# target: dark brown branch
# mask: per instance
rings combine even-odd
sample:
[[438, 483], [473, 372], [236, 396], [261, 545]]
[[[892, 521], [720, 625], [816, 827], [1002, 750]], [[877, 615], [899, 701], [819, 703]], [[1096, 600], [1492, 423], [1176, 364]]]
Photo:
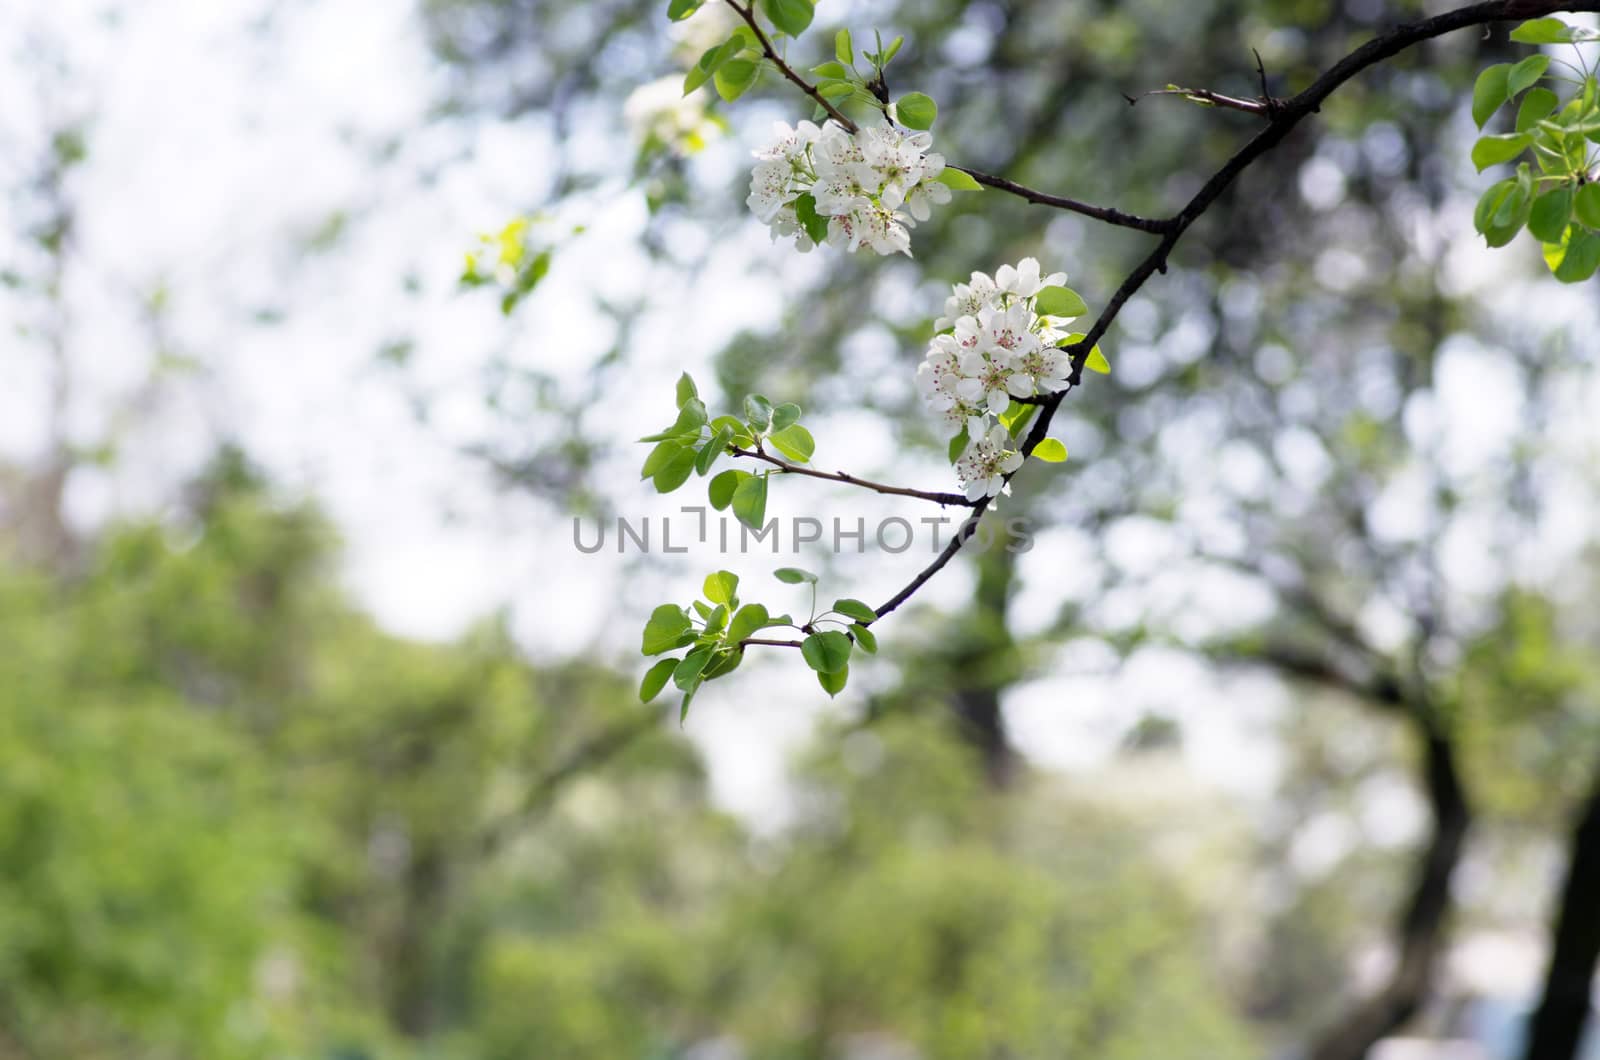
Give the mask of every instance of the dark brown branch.
[[1551, 956], [1541, 1001], [1532, 1018], [1525, 1060], [1573, 1060], [1577, 1057], [1585, 1026], [1591, 1015], [1591, 989], [1600, 961], [1600, 766], [1596, 769], [1591, 793], [1577, 816], [1572, 833], [1569, 864], [1558, 911], [1551, 921]]
[[790, 639], [769, 639], [752, 637], [743, 639], [738, 643], [742, 647], [752, 645], [760, 645], [797, 648], [802, 647], [802, 641]]
[[1170, 231], [1176, 224], [1175, 219], [1153, 219], [1130, 214], [1114, 209], [1096, 206], [1065, 197], [1037, 191], [1005, 178], [958, 165], [950, 167], [967, 174], [980, 184], [1015, 195], [1033, 204], [1049, 206], [1097, 219], [1110, 224], [1159, 234]]
[[843, 472], [826, 472], [785, 461], [762, 450], [749, 450], [730, 445], [730, 451], [737, 456], [760, 460], [775, 466], [785, 473], [801, 475], [850, 485], [887, 495], [914, 497], [944, 506], [954, 505], [964, 507], [973, 507], [976, 502], [969, 501], [964, 495], [951, 492], [926, 491], [874, 482]]

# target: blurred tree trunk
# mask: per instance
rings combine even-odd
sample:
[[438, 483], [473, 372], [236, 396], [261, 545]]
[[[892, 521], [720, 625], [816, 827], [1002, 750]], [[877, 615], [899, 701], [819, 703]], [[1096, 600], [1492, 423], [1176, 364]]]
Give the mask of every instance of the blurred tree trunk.
[[1016, 754], [1009, 743], [1001, 703], [1001, 693], [1012, 681], [1016, 646], [1007, 622], [1008, 605], [1015, 583], [1015, 555], [998, 543], [979, 558], [970, 638], [953, 655], [954, 670], [963, 677], [955, 686], [952, 704], [961, 732], [981, 756], [987, 780], [995, 788], [1007, 787], [1016, 775]]
[[1396, 964], [1387, 986], [1347, 1014], [1316, 1043], [1311, 1052], [1312, 1060], [1362, 1060], [1374, 1044], [1409, 1021], [1428, 997], [1437, 960], [1446, 942], [1445, 923], [1452, 905], [1450, 887], [1470, 822], [1470, 812], [1456, 764], [1453, 746], [1431, 710], [1416, 713], [1417, 726], [1425, 746], [1425, 781], [1433, 817], [1433, 831], [1420, 865], [1410, 901], [1398, 929]]
[[1577, 1055], [1591, 1008], [1592, 986], [1600, 958], [1600, 767], [1596, 770], [1592, 791], [1578, 814], [1571, 841], [1571, 858], [1559, 906], [1552, 924], [1552, 951], [1543, 996], [1532, 1020], [1525, 1060], [1573, 1060]]

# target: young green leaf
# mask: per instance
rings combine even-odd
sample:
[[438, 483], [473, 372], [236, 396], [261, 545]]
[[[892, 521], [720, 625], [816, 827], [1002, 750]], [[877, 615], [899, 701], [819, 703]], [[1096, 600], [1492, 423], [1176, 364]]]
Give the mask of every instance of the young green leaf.
[[697, 11], [704, 0], [669, 0], [667, 13], [670, 20], [675, 22], [685, 20]]
[[846, 687], [848, 680], [848, 664], [831, 673], [818, 672], [817, 677], [819, 684], [828, 695], [833, 698]]
[[711, 478], [708, 489], [710, 503], [715, 510], [722, 511], [729, 506], [741, 481], [752, 476], [747, 472], [736, 470], [726, 470]]
[[721, 44], [708, 49], [703, 53], [685, 77], [683, 93], [685, 97], [709, 80], [721, 66], [744, 48], [744, 41], [736, 35]]
[[1600, 230], [1600, 184], [1588, 183], [1578, 188], [1574, 196], [1573, 211], [1578, 221], [1588, 228]]
[[869, 623], [876, 620], [877, 616], [875, 611], [860, 600], [849, 598], [842, 598], [835, 601], [833, 605], [834, 611], [863, 623]]
[[887, 49], [883, 49], [878, 61], [879, 68], [886, 65], [897, 55], [904, 42], [904, 36], [897, 36], [890, 44]]
[[655, 663], [645, 674], [640, 684], [639, 695], [641, 702], [647, 703], [654, 699], [663, 689], [680, 661], [675, 658], [666, 658]]
[[706, 617], [704, 635], [712, 636], [721, 632], [728, 621], [729, 613], [729, 604], [718, 604]]
[[732, 432], [727, 426], [723, 426], [698, 452], [695, 467], [697, 473], [703, 476], [708, 473], [717, 458], [724, 453], [732, 436]]
[[939, 174], [936, 179], [953, 190], [960, 191], [981, 191], [984, 187], [967, 173], [948, 164]]
[[773, 411], [772, 404], [762, 395], [751, 395], [746, 397], [744, 404], [746, 420], [755, 431], [759, 432], [768, 429]]
[[703, 595], [707, 600], [720, 604], [729, 604], [735, 599], [739, 578], [736, 574], [722, 569], [707, 576], [703, 585]]
[[835, 53], [837, 61], [846, 66], [852, 66], [854, 62], [854, 55], [850, 31], [846, 28], [841, 28], [835, 35]]
[[769, 439], [773, 446], [790, 459], [798, 463], [807, 463], [815, 449], [814, 441], [808, 430], [798, 424], [792, 424], [770, 434]]
[[877, 654], [877, 643], [875, 634], [866, 626], [857, 624], [849, 630], [859, 647], [868, 654]]
[[1054, 438], [1045, 438], [1034, 449], [1031, 455], [1045, 462], [1056, 463], [1065, 461], [1068, 456], [1066, 448], [1062, 442]]
[[970, 443], [968, 430], [964, 425], [962, 430], [948, 443], [948, 458], [953, 465], [965, 451]]
[[1089, 370], [1097, 373], [1106, 375], [1110, 374], [1111, 366], [1099, 346], [1094, 346], [1085, 361], [1085, 367]]
[[676, 385], [676, 397], [677, 407], [681, 410], [688, 401], [698, 397], [698, 390], [690, 374], [685, 372], [680, 375]]
[[755, 83], [760, 69], [756, 61], [745, 59], [732, 59], [722, 64], [713, 74], [713, 83], [718, 94], [724, 101], [731, 102], [736, 100]]
[[827, 631], [809, 635], [802, 643], [802, 654], [809, 667], [820, 673], [835, 673], [847, 666], [853, 643], [843, 632]]
[[1528, 220], [1528, 229], [1534, 237], [1545, 243], [1559, 243], [1571, 219], [1573, 203], [1573, 193], [1570, 186], [1562, 185], [1539, 196], [1533, 203]]
[[937, 105], [931, 97], [919, 92], [913, 92], [903, 96], [891, 106], [891, 118], [908, 128], [919, 130], [928, 130], [937, 118]]
[[769, 617], [767, 610], [763, 605], [758, 603], [744, 605], [733, 616], [728, 626], [727, 639], [730, 644], [736, 644], [766, 627]]
[[743, 660], [743, 652], [736, 650], [721, 650], [713, 653], [711, 661], [701, 676], [708, 681], [723, 676], [737, 668]]
[[1550, 57], [1540, 54], [1530, 56], [1516, 63], [1507, 74], [1507, 98], [1514, 97], [1537, 82], [1543, 75], [1550, 64]]
[[814, 17], [814, 0], [762, 0], [761, 8], [771, 22], [781, 31], [792, 37], [798, 37], [808, 28]]
[[680, 636], [691, 628], [690, 618], [682, 608], [671, 604], [663, 604], [654, 610], [644, 629], [641, 650], [645, 656], [659, 655], [676, 647]]
[[679, 415], [673, 426], [672, 431], [679, 433], [696, 432], [707, 423], [708, 415], [704, 403], [696, 397], [691, 397], [680, 405]]
[[1035, 296], [1034, 308], [1037, 314], [1065, 318], [1075, 318], [1083, 315], [1089, 310], [1083, 299], [1074, 291], [1068, 288], [1057, 286], [1045, 286]]
[[774, 570], [774, 576], [781, 582], [788, 584], [814, 583], [818, 580], [816, 575], [808, 571], [798, 568], [786, 567]]
[[1558, 19], [1546, 17], [1524, 22], [1511, 32], [1510, 39], [1515, 42], [1530, 44], [1541, 44], [1564, 43], [1572, 41], [1574, 37], [1572, 28]]
[[798, 196], [793, 203], [796, 213], [796, 218], [813, 242], [819, 245], [827, 241], [829, 217], [818, 213], [813, 195], [808, 191]]
[[835, 61], [829, 61], [812, 68], [811, 72], [822, 78], [837, 80], [846, 80], [849, 76], [849, 71], [842, 63]]
[[1513, 64], [1507, 63], [1498, 63], [1487, 68], [1479, 74], [1474, 85], [1472, 101], [1472, 117], [1480, 130], [1497, 109], [1509, 98], [1508, 76]]
[[1471, 158], [1477, 170], [1481, 172], [1490, 166], [1508, 161], [1519, 155], [1532, 144], [1532, 136], [1525, 134], [1490, 135], [1479, 138], [1472, 149]]
[[646, 457], [640, 472], [641, 479], [647, 479], [652, 477], [670, 461], [686, 448], [672, 437], [659, 442]]
[[670, 493], [683, 485], [694, 471], [697, 458], [696, 452], [692, 448], [682, 447], [653, 474], [652, 481], [658, 493]]
[[710, 659], [711, 653], [710, 648], [701, 648], [691, 652], [675, 667], [672, 677], [674, 684], [680, 689], [691, 693], [699, 685], [701, 676]]
[[737, 519], [746, 526], [758, 530], [763, 526], [767, 494], [767, 475], [751, 475], [738, 484], [731, 500], [732, 509]]
[[1554, 112], [1558, 104], [1558, 98], [1553, 91], [1542, 87], [1533, 89], [1525, 95], [1519, 107], [1515, 127], [1518, 133], [1528, 132], [1544, 119]]
[[1577, 283], [1585, 281], [1592, 277], [1600, 266], [1600, 236], [1574, 225], [1569, 231], [1569, 240], [1559, 263], [1554, 270], [1555, 278], [1564, 283]]
[[784, 403], [771, 410], [770, 429], [775, 432], [781, 431], [797, 421], [802, 413], [801, 407], [793, 403]]

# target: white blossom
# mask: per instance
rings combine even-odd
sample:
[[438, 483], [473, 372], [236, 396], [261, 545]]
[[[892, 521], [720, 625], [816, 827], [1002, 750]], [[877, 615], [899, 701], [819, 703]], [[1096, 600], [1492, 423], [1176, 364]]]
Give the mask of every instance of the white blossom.
[[[950, 201], [950, 189], [936, 179], [946, 166], [942, 156], [929, 152], [932, 136], [926, 132], [910, 133], [888, 126], [862, 128], [853, 134], [834, 122], [818, 127], [805, 121], [792, 128], [778, 122], [772, 142], [757, 151], [747, 203], [758, 218], [772, 227], [774, 239], [795, 234], [802, 250], [812, 243], [800, 221], [799, 205], [810, 205], [819, 218], [826, 218], [827, 242], [853, 252], [864, 246], [879, 254], [910, 253], [910, 229], [931, 216], [931, 207]], [[800, 203], [809, 194], [809, 204]]]
[[984, 497], [994, 497], [1009, 490], [1005, 477], [1019, 469], [1024, 461], [1022, 453], [1014, 448], [1015, 443], [1007, 429], [999, 424], [994, 424], [986, 433], [973, 436], [966, 449], [956, 461], [956, 472], [968, 499], [975, 501]]

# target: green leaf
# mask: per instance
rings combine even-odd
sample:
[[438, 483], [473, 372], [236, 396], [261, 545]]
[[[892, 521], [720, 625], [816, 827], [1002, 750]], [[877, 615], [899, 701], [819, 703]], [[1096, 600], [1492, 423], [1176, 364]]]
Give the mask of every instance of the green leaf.
[[879, 66], [881, 67], [888, 64], [897, 54], [904, 42], [904, 36], [897, 36], [891, 43], [888, 48], [883, 51], [879, 59]]
[[696, 432], [707, 423], [708, 416], [704, 403], [696, 397], [691, 397], [681, 404], [678, 418], [671, 429], [677, 433]]
[[758, 432], [763, 431], [768, 428], [773, 411], [772, 405], [763, 395], [751, 395], [746, 397], [744, 404], [745, 418], [752, 428]]
[[797, 219], [813, 242], [820, 245], [827, 241], [829, 220], [827, 216], [818, 213], [813, 195], [808, 191], [798, 196], [794, 202]]
[[953, 190], [960, 191], [981, 191], [984, 187], [966, 172], [952, 166], [947, 165], [940, 173], [936, 179]]
[[653, 474], [652, 481], [658, 493], [670, 493], [683, 485], [694, 471], [697, 455], [692, 448], [682, 448], [674, 455]]
[[1543, 75], [1550, 64], [1550, 57], [1541, 54], [1530, 56], [1515, 64], [1507, 74], [1507, 98], [1514, 97], [1524, 90], [1534, 85]]
[[955, 463], [964, 452], [970, 443], [970, 437], [967, 429], [964, 425], [961, 431], [948, 443], [948, 458], [951, 463]]
[[1086, 368], [1099, 374], [1110, 375], [1111, 366], [1098, 345], [1093, 347], [1085, 361]]
[[712, 612], [711, 607], [701, 601], [697, 600], [692, 602], [692, 607], [700, 616], [704, 620], [709, 618]]
[[1518, 133], [1528, 132], [1540, 122], [1554, 112], [1558, 104], [1558, 98], [1554, 92], [1545, 88], [1535, 88], [1527, 93], [1519, 107], [1515, 128]]
[[913, 92], [903, 96], [892, 105], [892, 118], [908, 128], [919, 130], [928, 130], [937, 118], [937, 105], [931, 97], [919, 92]]
[[814, 0], [762, 0], [761, 8], [771, 22], [781, 31], [792, 37], [797, 37], [807, 29], [814, 17]]
[[720, 603], [705, 617], [705, 627], [703, 635], [708, 636], [717, 634], [724, 628], [729, 616], [729, 605]]
[[1505, 199], [1512, 191], [1517, 183], [1513, 180], [1507, 179], [1492, 184], [1482, 193], [1475, 209], [1474, 220], [1475, 229], [1481, 233], [1487, 234], [1493, 223], [1493, 219]]
[[1066, 448], [1058, 439], [1046, 437], [1034, 449], [1031, 455], [1043, 461], [1053, 463], [1064, 462], [1068, 456]]
[[767, 494], [767, 475], [751, 475], [738, 484], [731, 501], [732, 510], [739, 521], [750, 528], [759, 530], [763, 526]]
[[756, 61], [744, 59], [732, 59], [722, 64], [713, 75], [714, 86], [718, 94], [724, 101], [731, 102], [737, 99], [755, 83], [760, 69]]
[[739, 578], [736, 574], [725, 570], [721, 570], [707, 576], [703, 585], [703, 596], [714, 603], [729, 604], [735, 599]]
[[769, 617], [767, 609], [759, 603], [742, 606], [734, 615], [728, 626], [727, 639], [730, 644], [736, 644], [766, 627]]
[[774, 570], [774, 576], [781, 582], [788, 584], [816, 583], [818, 579], [815, 574], [800, 568], [785, 567]]
[[696, 460], [695, 468], [697, 473], [703, 476], [708, 473], [717, 458], [725, 452], [733, 432], [725, 425], [699, 450]]
[[823, 689], [832, 698], [845, 688], [848, 680], [848, 665], [845, 665], [835, 672], [831, 673], [818, 672], [817, 677], [819, 684]]
[[1600, 229], [1600, 185], [1590, 183], [1580, 186], [1574, 195], [1573, 211], [1578, 221], [1590, 229]]
[[676, 647], [682, 634], [692, 628], [690, 620], [684, 609], [672, 604], [663, 604], [654, 610], [644, 629], [641, 650], [645, 656], [659, 655]]
[[1475, 143], [1471, 153], [1471, 159], [1479, 172], [1493, 165], [1508, 161], [1519, 155], [1532, 144], [1532, 136], [1526, 133], [1483, 136]]
[[710, 503], [715, 510], [721, 511], [726, 509], [731, 502], [741, 481], [752, 476], [747, 472], [736, 470], [727, 470], [711, 478], [708, 489]]
[[703, 673], [703, 679], [708, 681], [723, 676], [737, 668], [743, 660], [743, 652], [736, 650], [724, 650], [713, 653], [712, 660]]
[[770, 429], [775, 432], [781, 431], [799, 420], [802, 411], [799, 405], [792, 403], [784, 403], [771, 410]]
[[680, 729], [684, 725], [690, 705], [696, 692], [692, 690], [686, 692], [682, 699], [680, 709]]
[[1480, 130], [1497, 109], [1509, 98], [1508, 76], [1513, 64], [1499, 62], [1481, 72], [1475, 81], [1472, 100], [1472, 117]]
[[666, 658], [655, 663], [645, 674], [640, 684], [639, 697], [641, 702], [647, 703], [654, 699], [663, 689], [679, 662], [677, 658]]
[[846, 80], [850, 75], [849, 71], [841, 62], [829, 61], [812, 68], [811, 72], [823, 78], [835, 80]]
[[1530, 44], [1541, 44], [1564, 43], [1572, 41], [1574, 37], [1572, 28], [1558, 19], [1546, 17], [1523, 22], [1511, 32], [1510, 39], [1515, 42]]
[[1075, 318], [1083, 315], [1089, 310], [1083, 299], [1074, 291], [1068, 288], [1057, 286], [1045, 286], [1035, 296], [1034, 308], [1038, 314], [1065, 318]]
[[1006, 427], [1013, 438], [1020, 436], [1039, 409], [1039, 406], [1029, 403], [1012, 402], [1006, 410], [998, 416], [999, 422]]
[[846, 28], [841, 28], [835, 35], [835, 54], [838, 61], [846, 66], [853, 66], [854, 56], [850, 31]]
[[667, 13], [670, 20], [676, 22], [686, 19], [696, 12], [702, 4], [703, 0], [669, 0]]
[[[858, 89], [852, 82], [832, 80], [819, 82], [818, 93], [829, 99], [840, 99], [854, 95]], [[821, 114], [825, 115], [826, 111], [819, 106], [816, 110]]]
[[852, 627], [851, 632], [860, 648], [868, 654], [877, 654], [877, 643], [875, 634], [865, 626], [859, 624]]
[[1559, 263], [1554, 271], [1555, 278], [1564, 283], [1576, 283], [1588, 280], [1600, 266], [1600, 236], [1574, 225], [1569, 231], [1569, 240]]
[[771, 434], [768, 440], [781, 452], [795, 462], [802, 463], [808, 462], [815, 449], [814, 441], [808, 430], [798, 424], [792, 424]]
[[684, 446], [672, 437], [659, 442], [647, 456], [641, 468], [640, 479], [647, 479], [652, 477], [671, 460], [684, 450]]
[[820, 673], [835, 673], [847, 666], [853, 645], [852, 641], [843, 633], [835, 630], [811, 634], [802, 643], [802, 654], [809, 667]]
[[863, 623], [868, 623], [876, 620], [877, 616], [876, 612], [862, 601], [851, 598], [842, 598], [835, 601], [832, 610]]
[[1573, 207], [1573, 193], [1570, 186], [1560, 186], [1541, 195], [1533, 202], [1528, 221], [1528, 229], [1534, 237], [1545, 243], [1559, 243], [1570, 221]]
[[698, 389], [689, 373], [683, 372], [676, 383], [676, 397], [677, 407], [681, 410], [690, 400], [698, 397]]
[[737, 34], [721, 44], [706, 50], [688, 72], [685, 78], [683, 93], [686, 96], [705, 83], [726, 62], [739, 52], [745, 46], [743, 41]]
[[710, 660], [711, 652], [710, 648], [701, 648], [689, 653], [675, 668], [672, 677], [674, 684], [680, 689], [691, 693], [699, 685], [701, 675]]

